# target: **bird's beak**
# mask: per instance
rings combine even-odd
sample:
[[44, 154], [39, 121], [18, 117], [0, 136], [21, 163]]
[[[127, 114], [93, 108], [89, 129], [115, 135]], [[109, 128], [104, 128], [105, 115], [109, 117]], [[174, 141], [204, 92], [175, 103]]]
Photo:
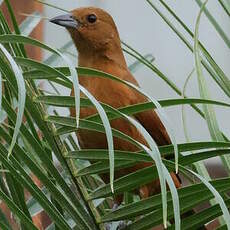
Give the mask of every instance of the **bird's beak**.
[[67, 15], [62, 15], [55, 17], [50, 20], [50, 22], [67, 28], [72, 28], [77, 29], [79, 27], [79, 23], [76, 19], [75, 20], [71, 14], [65, 14]]

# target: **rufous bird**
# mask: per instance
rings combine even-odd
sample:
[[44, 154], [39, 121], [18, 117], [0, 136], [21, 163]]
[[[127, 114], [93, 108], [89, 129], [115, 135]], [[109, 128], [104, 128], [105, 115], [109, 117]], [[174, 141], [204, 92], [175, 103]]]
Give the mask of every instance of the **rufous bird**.
[[[113, 75], [121, 79], [132, 83], [138, 86], [138, 83], [130, 72], [127, 66], [122, 50], [119, 34], [113, 19], [108, 13], [101, 9], [92, 7], [79, 8], [72, 11], [71, 14], [64, 15], [53, 18], [51, 22], [65, 27], [69, 32], [73, 40], [78, 52], [78, 65], [81, 67], [87, 67], [102, 71]], [[84, 87], [99, 101], [109, 105], [115, 108], [123, 107], [148, 101], [142, 94], [141, 94], [127, 86], [109, 79], [94, 77], [79, 76], [79, 82]], [[165, 128], [154, 110], [150, 110], [133, 115], [138, 122], [146, 129], [159, 146], [163, 145], [167, 145], [171, 143]], [[77, 134], [81, 148], [94, 149], [107, 149], [107, 143], [105, 135], [97, 132], [82, 130], [78, 130]], [[147, 146], [147, 143], [141, 133], [132, 125], [127, 120], [119, 118], [111, 121], [111, 126]], [[150, 183], [143, 186], [139, 189], [140, 198], [145, 198], [160, 192], [160, 187], [159, 180], [155, 180]], [[134, 145], [118, 138], [114, 137], [114, 148], [117, 150], [132, 151], [134, 152], [140, 150]], [[121, 177], [137, 170], [151, 165], [151, 163], [140, 163], [130, 168], [120, 170], [115, 172], [115, 178]], [[87, 117], [96, 113], [96, 109], [92, 108], [81, 108], [80, 113], [81, 118]], [[181, 184], [176, 174], [170, 173], [177, 189]], [[122, 195], [115, 197], [115, 203], [120, 204], [122, 201]], [[109, 182], [109, 175], [101, 175], [106, 184]], [[73, 107], [70, 111], [72, 116], [75, 117], [75, 110]], [[72, 89], [71, 96], [74, 93]]]

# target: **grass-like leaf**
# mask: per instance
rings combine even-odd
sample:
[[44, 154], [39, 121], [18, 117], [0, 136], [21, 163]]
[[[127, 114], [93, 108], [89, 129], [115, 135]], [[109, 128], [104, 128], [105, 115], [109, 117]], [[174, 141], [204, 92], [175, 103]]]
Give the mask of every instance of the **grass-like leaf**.
[[[132, 218], [130, 217], [146, 214], [161, 207], [161, 203], [160, 194], [159, 194], [152, 197], [132, 203], [106, 214], [102, 217], [102, 221], [105, 222]], [[199, 204], [204, 202], [212, 198], [213, 196], [212, 194], [204, 184], [200, 183], [199, 184], [193, 185], [178, 189], [179, 196], [181, 205], [181, 211], [187, 206], [194, 207]], [[227, 191], [230, 186], [229, 182], [227, 178], [223, 179], [219, 179], [210, 183], [220, 192]], [[170, 193], [171, 192], [167, 192], [168, 198], [168, 204], [172, 203], [172, 199]], [[197, 200], [197, 193], [199, 193], [201, 199]], [[172, 213], [171, 209], [168, 211]]]
[[18, 206], [16, 206], [14, 202], [0, 189], [0, 199], [4, 201], [13, 213], [28, 227], [28, 229], [34, 230], [38, 230], [33, 224], [31, 220], [22, 212]]
[[[228, 47], [229, 49], [230, 47], [230, 40], [227, 35], [219, 24], [209, 11], [206, 7], [205, 7], [203, 11], [204, 11], [204, 13], [212, 24], [223, 40]], [[199, 0], [196, 0], [196, 2], [199, 6], [201, 8], [203, 3]]]
[[101, 120], [104, 126], [107, 139], [108, 148], [109, 152], [110, 166], [110, 182], [112, 192], [114, 190], [113, 186], [114, 176], [114, 150], [113, 137], [111, 128], [109, 120], [103, 108], [100, 104], [95, 98], [88, 90], [81, 86], [80, 87], [81, 92], [86, 95], [89, 99], [95, 106], [101, 118]]
[[[224, 72], [217, 64], [210, 54], [201, 42], [199, 42], [200, 46], [200, 48], [202, 51], [207, 61], [203, 59], [202, 60], [202, 64], [216, 82], [226, 94], [228, 96], [230, 96], [230, 86], [228, 78]], [[176, 34], [183, 42], [190, 51], [192, 52], [194, 51], [192, 46], [188, 40], [186, 38], [177, 28], [156, 6], [151, 0], [146, 0], [149, 4], [160, 16], [167, 24]], [[169, 6], [165, 1], [161, 0], [158, 0], [175, 19], [185, 30], [193, 39], [194, 35], [192, 31], [186, 25]], [[174, 89], [178, 94], [180, 90], [168, 79], [158, 71], [158, 75], [173, 89]], [[212, 67], [211, 69], [207, 62], [208, 61]]]
[[[145, 150], [148, 154], [154, 160], [158, 173], [160, 182], [162, 199], [163, 211], [163, 221], [164, 227], [167, 227], [167, 209], [166, 184], [166, 180], [169, 186], [170, 190], [170, 191], [174, 191], [173, 186], [175, 189], [175, 185], [170, 183], [172, 179], [168, 171], [164, 166], [161, 157], [159, 150], [155, 142], [147, 131], [143, 128], [141, 124], [134, 120], [133, 118], [126, 116], [126, 120], [127, 119], [142, 133], [150, 148], [149, 150], [147, 146], [143, 146]], [[175, 212], [175, 217], [179, 217], [179, 221], [180, 219], [180, 215], [178, 215], [178, 212]], [[177, 199], [177, 191], [176, 194], [173, 194], [173, 198]]]
[[167, 131], [168, 131], [169, 135], [174, 146], [175, 152], [176, 166], [176, 173], [178, 170], [178, 151], [177, 146], [173, 132], [174, 131], [170, 128], [171, 126], [165, 113], [160, 104], [152, 97], [147, 94], [141, 89], [133, 84], [129, 82], [125, 81], [122, 80], [117, 77], [110, 74], [106, 73], [102, 71], [98, 71], [90, 68], [78, 68], [79, 72], [79, 74], [83, 75], [92, 76], [97, 76], [111, 79], [122, 83], [134, 89], [145, 96], [145, 97], [149, 99], [150, 102], [154, 104], [157, 110], [158, 114], [165, 126]]
[[[218, 204], [216, 205], [214, 205], [211, 207], [201, 211], [184, 219], [183, 218], [182, 225], [181, 225], [183, 229], [191, 229], [191, 227], [195, 229], [197, 229], [204, 226], [204, 224], [209, 222], [210, 221], [211, 221], [217, 217], [221, 216], [222, 212], [220, 209]], [[228, 198], [225, 202], [228, 208], [229, 208], [230, 204], [230, 200]], [[168, 228], [169, 230], [173, 230], [175, 226], [173, 225]], [[226, 225], [224, 225], [226, 228], [227, 229]], [[217, 229], [219, 229], [218, 227]]]
[[[96, 161], [96, 163], [85, 167], [80, 170], [77, 174], [77, 176], [96, 174], [104, 173], [109, 172], [108, 155], [108, 150], [101, 150], [95, 149], [93, 150], [89, 149], [77, 151], [69, 152], [67, 158], [86, 160]], [[115, 151], [115, 164], [116, 168], [120, 168], [122, 164], [123, 165], [134, 165], [140, 162], [153, 162], [152, 158], [146, 155], [143, 151], [136, 153], [129, 152], [123, 151]], [[226, 149], [220, 149], [200, 152], [183, 156], [181, 153], [180, 158], [180, 165], [184, 166], [188, 166], [196, 162], [218, 156], [230, 154], [230, 149], [228, 148]], [[162, 152], [161, 152], [162, 156], [168, 155]]]
[[218, 0], [218, 1], [221, 5], [227, 14], [229, 17], [230, 15], [230, 4], [229, 0]]
[[213, 194], [217, 203], [220, 205], [221, 211], [222, 209], [224, 219], [228, 227], [229, 230], [230, 228], [230, 214], [228, 209], [222, 197], [218, 191], [204, 178], [198, 174], [190, 170], [191, 174], [195, 175], [198, 178], [202, 181]]
[[[17, 118], [14, 105], [18, 98], [17, 82], [14, 78], [14, 73], [6, 58], [0, 60], [2, 77], [4, 78], [5, 95], [0, 91], [0, 112], [4, 110], [9, 123], [0, 125], [0, 133], [5, 145], [0, 144], [0, 157], [4, 167], [0, 172], [6, 172], [6, 184], [10, 191], [12, 183], [10, 176], [21, 186], [16, 197], [14, 190], [11, 196], [12, 200], [7, 200], [8, 192], [4, 185], [0, 183], [0, 196], [16, 215], [23, 220], [21, 227], [30, 229], [28, 210], [23, 207], [23, 202], [18, 202], [14, 196], [22, 201], [22, 191], [25, 187], [32, 195], [35, 213], [44, 209], [54, 222], [47, 229], [66, 228], [73, 228], [96, 229], [103, 228], [105, 222], [131, 219], [132, 223], [125, 229], [148, 229], [163, 223], [166, 228], [166, 218], [175, 220], [170, 228], [180, 229], [180, 215], [192, 209], [198, 205], [216, 198], [218, 203], [205, 210], [181, 220], [181, 228], [189, 228], [189, 221], [193, 222], [192, 228], [197, 228], [218, 217], [223, 213], [225, 218], [229, 218], [229, 214], [226, 208], [230, 206], [225, 194], [230, 187], [228, 178], [194, 185], [176, 190], [169, 174], [175, 168], [188, 178], [197, 175], [187, 169], [193, 164], [216, 156], [227, 157], [230, 153], [230, 144], [226, 137], [209, 142], [202, 142], [188, 143], [176, 145], [173, 134], [161, 106], [165, 107], [189, 104], [208, 122], [213, 122], [213, 113], [209, 113], [208, 119], [196, 104], [200, 104], [208, 108], [212, 105], [223, 106], [227, 108], [230, 104], [220, 101], [210, 100], [205, 87], [201, 87], [206, 97], [197, 98], [182, 98], [156, 101], [140, 89], [127, 82], [123, 81], [117, 77], [100, 71], [84, 68], [77, 68], [62, 54], [73, 45], [72, 41], [67, 43], [59, 50], [27, 37], [19, 34], [29, 34], [41, 18], [37, 17], [29, 17], [18, 27], [10, 2], [6, 0], [7, 5], [16, 35], [11, 33], [7, 22], [0, 12], [0, 35], [0, 41], [22, 69], [25, 82], [28, 84], [25, 117], [27, 122], [20, 127], [21, 137], [15, 145], [13, 150], [16, 154], [10, 157], [10, 161], [5, 157], [7, 147], [12, 143], [13, 131]], [[106, 104], [99, 102], [88, 92], [82, 88], [89, 98], [80, 98], [80, 87], [78, 81], [78, 73], [82, 77], [86, 76], [107, 78], [121, 83], [145, 95], [149, 100], [148, 102], [116, 109]], [[163, 11], [159, 10], [153, 1], [146, 0], [188, 47], [192, 51], [201, 51], [203, 56], [198, 60], [200, 65], [197, 69], [203, 65], [211, 76], [226, 95], [230, 96], [230, 86], [228, 78], [221, 67], [217, 64], [206, 48], [198, 40], [198, 32], [195, 33], [196, 50], [190, 43], [186, 36], [178, 30], [173, 21], [164, 15]], [[93, 149], [80, 149], [70, 132], [77, 132], [78, 124], [80, 129], [92, 130], [106, 134], [110, 132], [109, 137], [112, 142], [112, 136], [122, 139], [135, 145], [140, 151], [136, 153], [125, 151], [114, 151], [114, 156], [110, 157], [111, 148], [103, 150]], [[156, 108], [160, 111], [160, 115], [172, 140], [172, 145], [157, 147], [153, 140], [145, 130], [129, 116]], [[123, 50], [132, 56], [137, 60], [128, 68], [133, 72], [143, 64], [161, 78], [179, 95], [183, 95], [180, 89], [153, 62], [153, 58], [150, 54], [143, 56], [127, 44], [123, 43]], [[119, 118], [125, 119], [132, 123], [145, 137], [148, 143], [148, 148], [125, 134], [109, 127], [109, 121]], [[135, 190], [160, 177], [162, 193], [143, 200], [132, 202], [133, 198], [128, 197], [126, 192]], [[45, 49], [51, 52], [51, 56], [42, 63], [27, 58], [23, 44], [28, 44]], [[46, 96], [54, 93], [36, 88], [34, 83], [37, 79], [48, 80], [57, 95], [61, 95], [58, 86], [62, 86], [68, 89], [75, 89], [75, 97], [57, 96]], [[114, 193], [111, 184], [113, 177], [111, 170], [123, 170], [141, 163], [152, 165], [114, 180]], [[108, 212], [111, 196], [117, 195], [125, 193], [125, 202], [118, 210]], [[194, 35], [186, 25], [172, 10], [166, 1], [159, 0], [159, 2], [193, 39]], [[79, 121], [80, 108], [96, 106], [100, 112]], [[76, 108], [76, 118], [71, 118], [60, 116], [54, 107]], [[42, 191], [36, 187], [29, 176], [30, 171], [43, 183]], [[64, 170], [65, 176], [61, 173], [50, 157], [52, 151]], [[99, 179], [98, 175], [110, 172], [110, 184], [105, 184]], [[216, 24], [209, 11], [207, 15], [218, 31], [226, 37], [220, 24]], [[224, 11], [229, 14], [229, 0], [218, 0]], [[51, 67], [60, 56], [64, 61], [65, 67]], [[78, 192], [73, 192], [68, 184], [70, 175]], [[223, 137], [218, 126], [211, 135]], [[170, 191], [165, 192], [165, 178], [169, 184]], [[46, 109], [50, 109], [56, 116], [48, 116]], [[0, 228], [8, 229], [6, 224], [0, 221]], [[51, 200], [43, 193], [44, 189], [51, 195]], [[64, 10], [48, 3], [44, 4], [57, 9]], [[42, 136], [36, 133], [38, 129]], [[193, 155], [187, 152], [193, 150]], [[173, 152], [176, 157], [172, 160]], [[104, 127], [106, 122], [108, 130]], [[113, 227], [119, 223], [113, 223]]]
[[[14, 162], [14, 166], [13, 166], [4, 158], [4, 154], [3, 153], [4, 148], [1, 144], [0, 149], [0, 158], [3, 163], [6, 167], [18, 181], [19, 182], [29, 190], [30, 192], [40, 203], [46, 210], [53, 219], [60, 227], [70, 229], [68, 225], [55, 207], [48, 199], [33, 182], [31, 178], [27, 175], [20, 165], [21, 164], [15, 160], [13, 156], [10, 159]], [[21, 176], [17, 171], [18, 169], [21, 174]]]
[[[131, 72], [134, 73], [139, 69], [140, 66], [141, 68], [141, 65], [144, 65], [139, 61], [138, 60], [136, 61], [130, 65], [128, 67]], [[152, 62], [156, 59], [150, 54], [148, 54], [143, 57], [148, 60], [150, 62]]]
[[[103, 103], [99, 103], [101, 104], [108, 115], [108, 117], [110, 120], [121, 117], [121, 113], [120, 115], [119, 112], [123, 113], [127, 115], [131, 115], [156, 108], [157, 107], [150, 102], [146, 102], [146, 103], [137, 104], [121, 108], [115, 109]], [[230, 107], [230, 104], [220, 101], [207, 100], [203, 99], [195, 98], [187, 98], [183, 99], [178, 99], [158, 100], [159, 104], [163, 107], [168, 107], [189, 104], [187, 105], [196, 104], [210, 104], [222, 106], [226, 107]], [[54, 96], [51, 95], [47, 96], [40, 96], [35, 99], [36, 102], [43, 103], [49, 105], [60, 107], [74, 107], [75, 105], [74, 98], [69, 96]], [[81, 98], [81, 107], [88, 107], [92, 106], [92, 104], [89, 100], [85, 98]], [[89, 120], [98, 122], [100, 120], [99, 115], [93, 115], [88, 118]]]
[[[51, 161], [47, 155], [45, 150], [41, 147], [37, 141], [31, 134], [25, 126], [26, 125], [22, 124], [21, 131], [24, 137], [29, 140], [30, 144], [34, 151], [43, 163], [46, 168], [52, 175], [60, 186], [64, 192], [65, 196], [61, 193], [51, 181], [49, 177], [46, 176], [41, 170], [33, 161], [32, 159], [19, 148], [17, 148], [17, 143], [15, 146], [17, 152], [19, 152], [19, 156], [25, 163], [44, 185], [46, 185], [50, 192], [52, 192], [55, 197], [61, 196], [61, 198], [59, 197], [58, 201], [66, 201], [61, 205], [66, 208], [67, 212], [70, 212], [70, 215], [75, 219], [76, 217], [77, 223], [79, 220], [84, 223], [81, 219], [84, 219], [87, 215], [84, 209], [81, 209], [81, 205], [79, 201], [74, 195]], [[3, 107], [9, 116], [10, 120], [15, 121], [16, 117], [15, 113], [10, 107], [4, 99], [3, 102]], [[11, 143], [11, 139], [7, 133], [0, 127], [1, 136], [7, 143]], [[74, 204], [78, 207], [77, 211], [73, 204]], [[68, 199], [65, 197], [67, 195]]]
[[44, 49], [56, 54], [60, 56], [64, 60], [68, 67], [71, 74], [72, 79], [74, 88], [75, 101], [76, 105], [76, 112], [77, 128], [79, 123], [80, 105], [80, 93], [78, 77], [75, 67], [67, 57], [57, 50], [54, 49], [34, 39], [27, 37], [19, 35], [1, 35], [0, 38], [0, 42], [6, 43], [10, 42], [13, 43], [28, 44], [32, 45], [37, 46]]
[[1, 209], [0, 211], [0, 227], [4, 230], [12, 230], [12, 228], [11, 228], [9, 223], [6, 217], [2, 211]]
[[[65, 81], [71, 84], [72, 83], [70, 79], [66, 77], [63, 73], [54, 68], [50, 67], [50, 66], [39, 62], [32, 59], [20, 57], [15, 57], [14, 59], [19, 65], [28, 67], [34, 69], [39, 69], [44, 73], [41, 75], [48, 75], [55, 76], [55, 78], [60, 78]], [[28, 79], [27, 77], [28, 73], [26, 72], [25, 72], [24, 76], [27, 80]]]
[[[45, 64], [50, 65], [56, 62], [57, 58], [58, 57], [54, 54], [51, 54], [48, 58], [43, 61]], [[65, 44], [60, 48], [58, 49], [60, 52], [64, 52], [65, 51], [74, 45], [72, 41], [72, 40], [70, 41]]]
[[65, 9], [52, 4], [45, 2], [47, 1], [39, 0], [35, 0], [35, 1], [44, 5], [46, 5], [55, 9], [69, 13], [69, 11]]
[[[202, 6], [196, 22], [196, 25], [194, 39], [194, 46], [195, 64], [198, 80], [200, 94], [201, 98], [206, 99], [210, 99], [210, 94], [207, 85], [206, 81], [203, 75], [201, 63], [201, 59], [199, 51], [199, 42], [198, 38], [200, 18], [205, 6], [205, 4], [202, 5]], [[205, 116], [212, 139], [216, 141], [222, 141], [224, 140], [222, 135], [220, 131], [214, 109], [211, 105], [203, 105]], [[228, 158], [227, 160], [226, 157], [224, 162], [228, 168], [230, 167], [230, 163]]]
[[[1, 118], [2, 110], [2, 82], [3, 78], [2, 80], [2, 74], [0, 70], [0, 116]], [[0, 117], [0, 121], [1, 123], [1, 119]]]
[[24, 109], [25, 107], [26, 91], [24, 79], [22, 73], [22, 72], [17, 65], [10, 54], [9, 53], [4, 47], [4, 46], [0, 44], [0, 48], [9, 62], [13, 71], [14, 72], [17, 83], [18, 89], [18, 111], [17, 120], [15, 126], [13, 137], [11, 144], [9, 148], [8, 157], [11, 155], [13, 149], [17, 139], [18, 133], [19, 135], [20, 128], [23, 118]]
[[21, 23], [19, 28], [22, 35], [27, 36], [29, 36], [31, 33], [36, 27], [40, 22], [41, 20], [41, 16], [40, 18], [41, 14], [40, 13], [35, 11], [35, 13], [34, 11], [30, 17], [26, 17], [26, 19]]

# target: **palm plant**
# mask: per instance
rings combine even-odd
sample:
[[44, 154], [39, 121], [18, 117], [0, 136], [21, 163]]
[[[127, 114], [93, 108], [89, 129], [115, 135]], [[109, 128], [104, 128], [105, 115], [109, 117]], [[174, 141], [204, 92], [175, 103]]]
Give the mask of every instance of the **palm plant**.
[[[185, 35], [178, 31], [174, 25], [156, 6], [154, 1], [146, 0], [147, 4], [162, 18], [194, 54], [195, 64], [194, 68], [197, 76], [201, 98], [187, 98], [185, 92], [181, 90], [153, 63], [154, 58], [150, 54], [142, 55], [123, 41], [123, 50], [137, 60], [129, 67], [132, 72], [143, 65], [153, 71], [178, 94], [181, 98], [156, 101], [139, 88], [134, 88], [148, 97], [150, 102], [117, 109], [98, 102], [78, 84], [77, 73], [87, 76], [109, 78], [127, 85], [134, 86], [109, 74], [92, 69], [82, 68], [76, 68], [64, 54], [73, 43], [69, 42], [58, 50], [28, 36], [41, 19], [36, 12], [25, 20], [22, 24], [18, 26], [9, 0], [5, 0], [9, 11], [14, 28], [14, 32], [10, 31], [8, 23], [0, 12], [0, 106], [1, 118], [0, 133], [1, 137], [0, 148], [1, 175], [0, 180], [0, 198], [10, 209], [17, 221], [18, 226], [22, 229], [38, 229], [32, 220], [35, 215], [43, 210], [49, 217], [51, 222], [47, 229], [104, 229], [106, 225], [115, 230], [121, 220], [131, 222], [125, 229], [148, 229], [163, 224], [170, 229], [195, 229], [218, 218], [221, 225], [220, 229], [230, 229], [230, 216], [228, 210], [230, 203], [228, 194], [230, 183], [228, 177], [215, 180], [211, 179], [202, 161], [219, 155], [227, 172], [230, 173], [230, 164], [229, 153], [230, 143], [228, 139], [219, 128], [213, 105], [230, 107], [229, 103], [212, 100], [202, 71], [204, 67], [222, 90], [229, 98], [230, 92], [230, 81], [222, 69], [215, 61], [208, 51], [199, 41], [198, 35], [200, 18], [204, 12], [225, 43], [230, 48], [229, 38], [205, 6], [200, 0], [196, 0], [200, 7], [200, 12], [197, 18], [195, 34], [186, 25], [163, 0], [158, 1], [183, 28], [186, 33], [193, 38], [195, 44], [190, 44]], [[156, 108], [164, 120], [165, 114], [162, 108], [176, 105], [190, 105], [207, 123], [213, 141], [203, 142], [191, 142], [187, 137], [187, 143], [176, 144], [169, 125], [165, 124], [173, 141], [172, 145], [157, 148], [152, 140], [148, 140], [152, 148], [147, 149], [125, 134], [110, 128], [108, 121], [122, 116], [135, 124], [147, 139], [148, 137], [144, 130], [130, 118], [132, 114], [151, 109]], [[79, 128], [106, 133], [111, 140], [111, 134], [137, 145], [143, 150], [139, 153], [114, 151], [111, 142], [108, 149], [102, 150], [93, 149], [81, 150], [74, 133]], [[162, 178], [162, 194], [156, 195], [143, 200], [133, 195], [131, 191], [159, 177]], [[96, 106], [98, 114], [84, 119], [74, 118], [67, 116], [63, 116], [63, 110], [57, 108], [68, 108], [76, 106], [78, 112], [80, 107]], [[28, 58], [23, 44], [29, 44], [51, 52], [50, 56], [42, 63]], [[139, 162], [154, 162], [153, 166], [142, 169], [118, 179], [113, 179], [114, 170], [129, 167]], [[189, 186], [176, 190], [170, 179], [169, 172], [176, 169], [191, 182]], [[110, 209], [113, 196], [122, 193], [126, 194], [121, 208], [115, 210]], [[188, 217], [180, 219], [180, 215], [193, 209], [199, 205], [207, 202], [211, 203], [208, 207]], [[0, 211], [0, 229], [12, 229], [4, 213]], [[62, 96], [62, 89], [71, 89], [74, 85], [76, 93], [75, 97]], [[225, 14], [230, 15], [230, 6], [229, 1], [219, 0]], [[99, 175], [106, 172], [110, 172], [111, 179], [110, 184], [104, 184]], [[166, 156], [175, 152], [175, 160], [160, 159], [159, 155]], [[40, 80], [50, 85], [48, 90], [39, 87]], [[32, 174], [43, 184], [41, 188], [31, 179]], [[84, 92], [88, 98], [79, 98], [80, 89]], [[24, 190], [29, 192], [31, 196], [29, 200], [25, 199]], [[55, 66], [56, 61], [62, 59], [63, 66]], [[166, 192], [165, 181], [167, 181], [170, 190]], [[166, 221], [175, 218], [174, 224]], [[195, 104], [203, 104], [201, 109]], [[199, 180], [190, 180], [191, 176]]]

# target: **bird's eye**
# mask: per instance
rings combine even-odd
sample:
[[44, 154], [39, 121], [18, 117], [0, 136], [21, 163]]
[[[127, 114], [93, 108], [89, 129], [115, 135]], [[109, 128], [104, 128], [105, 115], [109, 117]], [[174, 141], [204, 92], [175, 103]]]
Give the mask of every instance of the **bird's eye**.
[[91, 14], [87, 16], [87, 21], [90, 23], [95, 23], [97, 19], [96, 15], [95, 14]]

